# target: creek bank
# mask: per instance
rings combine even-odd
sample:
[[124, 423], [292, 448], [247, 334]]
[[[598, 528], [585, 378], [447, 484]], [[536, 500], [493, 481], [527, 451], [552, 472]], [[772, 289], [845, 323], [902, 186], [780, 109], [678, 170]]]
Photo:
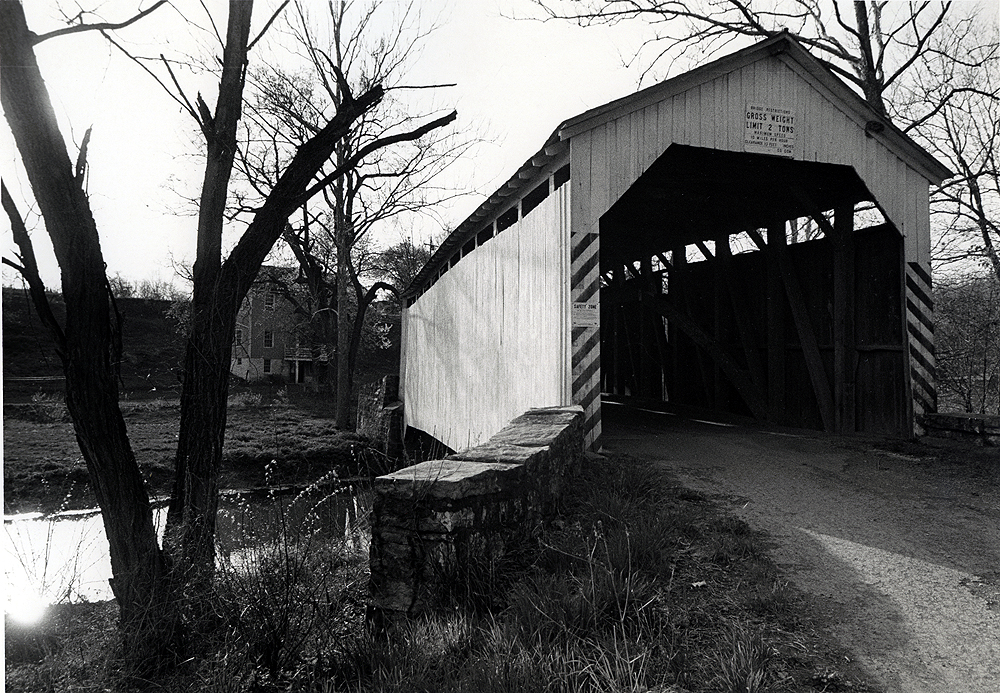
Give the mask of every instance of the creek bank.
[[[235, 490], [277, 486], [306, 486], [334, 469], [341, 478], [381, 473], [385, 462], [368, 449], [368, 438], [336, 429], [334, 420], [320, 415], [318, 408], [289, 403], [238, 405], [230, 406], [220, 483], [220, 488]], [[66, 408], [60, 403], [41, 400], [33, 405], [4, 406], [4, 514], [92, 507], [96, 503], [90, 489], [87, 471], [74, 436], [71, 423], [60, 414]], [[169, 495], [173, 480], [173, 459], [176, 449], [179, 408], [177, 401], [153, 400], [141, 402], [123, 402], [123, 411], [133, 447], [150, 496]]]

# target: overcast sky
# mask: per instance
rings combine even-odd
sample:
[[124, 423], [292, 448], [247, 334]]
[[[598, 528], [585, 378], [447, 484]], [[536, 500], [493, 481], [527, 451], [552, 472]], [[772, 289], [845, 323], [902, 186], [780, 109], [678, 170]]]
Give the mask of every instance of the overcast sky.
[[[420, 0], [419, 6], [428, 22], [436, 20], [440, 26], [431, 36], [411, 72], [413, 83], [457, 83], [456, 87], [437, 91], [432, 97], [436, 106], [457, 108], [458, 127], [481, 134], [484, 140], [471, 157], [451, 173], [451, 185], [476, 192], [443, 209], [444, 220], [453, 228], [538, 148], [561, 121], [638, 89], [642, 65], [625, 66], [651, 29], [635, 21], [612, 27], [581, 28], [567, 22], [514, 21], [511, 16], [538, 15], [530, 0]], [[194, 261], [195, 218], [178, 214], [185, 207], [177, 191], [197, 191], [203, 167], [194, 155], [201, 143], [193, 123], [151, 78], [111, 48], [94, 32], [44, 41], [36, 52], [73, 157], [86, 128], [93, 125], [89, 157], [89, 191], [110, 276], [118, 273], [130, 279], [174, 280], [172, 263]], [[180, 11], [207, 27], [206, 16], [198, 0], [172, 0], [173, 7], [162, 8], [145, 20], [117, 33], [137, 51], [151, 55], [184, 47], [191, 53], [211, 56], [213, 47], [206, 34], [181, 23]], [[0, 126], [1, 173], [24, 213], [32, 201], [8, 129]], [[62, 26], [57, 1], [33, 0], [25, 3], [29, 26], [39, 34]], [[46, 282], [56, 287], [59, 278], [38, 217], [27, 214]], [[106, 0], [96, 4], [107, 21], [121, 20], [137, 2]], [[203, 88], [208, 103], [214, 103], [213, 81], [187, 77], [184, 87], [192, 93]], [[221, 0], [210, 0], [216, 22], [224, 29], [225, 9]], [[262, 24], [270, 13], [267, 1], [258, 0], [255, 23]], [[3, 224], [5, 256], [11, 257], [13, 247], [7, 222]], [[424, 223], [421, 235], [440, 234], [440, 228]], [[382, 234], [386, 243], [399, 239], [396, 229]], [[15, 274], [4, 267], [4, 284], [15, 281]], [[997, 2], [985, 2], [995, 15]], [[317, 11], [327, 4], [315, 1]]]
[[[461, 198], [443, 211], [446, 221], [455, 226], [541, 146], [560, 121], [635, 90], [640, 71], [622, 66], [641, 40], [641, 26], [582, 29], [567, 23], [514, 21], [509, 16], [534, 12], [528, 0], [460, 0], [421, 0], [419, 5], [427, 22], [439, 21], [412, 71], [413, 83], [457, 83], [432, 95], [436, 105], [458, 109], [458, 126], [484, 136], [472, 159], [452, 172], [452, 185], [481, 193]], [[36, 47], [39, 61], [73, 157], [86, 129], [94, 126], [89, 152], [89, 191], [110, 276], [119, 273], [130, 279], [173, 280], [172, 262], [192, 262], [195, 243], [195, 218], [177, 214], [185, 207], [177, 190], [197, 191], [202, 170], [200, 161], [193, 156], [201, 142], [192, 122], [151, 78], [108, 46], [98, 33], [88, 33], [47, 40]], [[136, 50], [153, 55], [157, 41], [211, 51], [211, 43], [180, 24], [172, 8], [165, 8], [117, 34], [133, 43]], [[6, 126], [0, 128], [0, 148], [4, 153], [1, 172], [24, 214], [32, 199]], [[39, 34], [62, 26], [56, 2], [25, 2], [29, 27]], [[56, 287], [58, 280], [55, 262], [37, 216], [26, 213], [46, 282]], [[111, 22], [126, 16], [135, 2], [102, 3], [101, 15]], [[203, 24], [205, 14], [193, 0], [174, 0], [174, 4]], [[184, 83], [190, 93], [202, 88], [209, 103], [215, 103], [211, 82], [195, 82]], [[14, 248], [7, 223], [3, 224], [5, 256], [10, 257]], [[265, 2], [257, 2], [256, 21], [262, 24], [269, 14]], [[16, 274], [4, 267], [4, 284], [15, 282]], [[440, 229], [424, 222], [421, 234], [440, 233]], [[220, 8], [214, 19], [224, 30], [225, 10]], [[385, 241], [398, 240], [398, 230], [385, 231]]]

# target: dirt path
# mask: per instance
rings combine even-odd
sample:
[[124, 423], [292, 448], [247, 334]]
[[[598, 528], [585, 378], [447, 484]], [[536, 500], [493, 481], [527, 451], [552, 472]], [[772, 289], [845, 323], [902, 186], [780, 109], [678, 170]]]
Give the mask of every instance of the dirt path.
[[774, 558], [798, 587], [811, 595], [839, 640], [856, 653], [865, 669], [893, 693], [996, 693], [1000, 690], [1000, 490], [996, 482], [1000, 474], [983, 474], [973, 466], [883, 451], [860, 440], [712, 425], [610, 405], [605, 408], [605, 449], [664, 462], [686, 486], [726, 498], [748, 523], [771, 534], [776, 542]]

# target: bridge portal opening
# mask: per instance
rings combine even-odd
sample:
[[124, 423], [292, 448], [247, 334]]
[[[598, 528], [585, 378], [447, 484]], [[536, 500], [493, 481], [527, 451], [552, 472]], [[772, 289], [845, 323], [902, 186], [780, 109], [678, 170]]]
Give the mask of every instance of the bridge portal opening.
[[664, 402], [681, 409], [742, 415], [782, 425], [833, 431], [907, 435], [911, 425], [907, 402], [903, 240], [852, 167], [672, 144], [600, 218], [601, 389], [605, 396]]

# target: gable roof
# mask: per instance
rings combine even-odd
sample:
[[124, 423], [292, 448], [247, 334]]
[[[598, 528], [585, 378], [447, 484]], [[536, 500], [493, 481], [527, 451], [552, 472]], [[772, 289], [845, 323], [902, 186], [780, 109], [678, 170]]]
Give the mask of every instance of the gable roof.
[[955, 174], [871, 106], [842, 80], [804, 48], [786, 29], [774, 36], [629, 95], [588, 110], [561, 123], [547, 139], [541, 149], [527, 161], [446, 238], [403, 293], [404, 297], [413, 297], [430, 277], [480, 230], [482, 223], [522, 196], [522, 190], [529, 190], [536, 184], [540, 173], [568, 148], [568, 141], [577, 135], [723, 76], [758, 61], [774, 57], [781, 61], [817, 90], [823, 93], [857, 123], [908, 165], [928, 180], [937, 183]]
[[832, 71], [805, 49], [786, 29], [779, 34], [711, 62], [627, 96], [589, 110], [562, 123], [554, 133], [561, 139], [567, 139], [610, 121], [664, 100], [768, 57], [776, 57], [818, 90], [825, 93], [863, 128], [869, 123], [877, 123], [876, 129], [869, 131], [876, 133], [882, 143], [901, 159], [934, 183], [938, 183], [954, 174], [890, 121], [879, 113]]

